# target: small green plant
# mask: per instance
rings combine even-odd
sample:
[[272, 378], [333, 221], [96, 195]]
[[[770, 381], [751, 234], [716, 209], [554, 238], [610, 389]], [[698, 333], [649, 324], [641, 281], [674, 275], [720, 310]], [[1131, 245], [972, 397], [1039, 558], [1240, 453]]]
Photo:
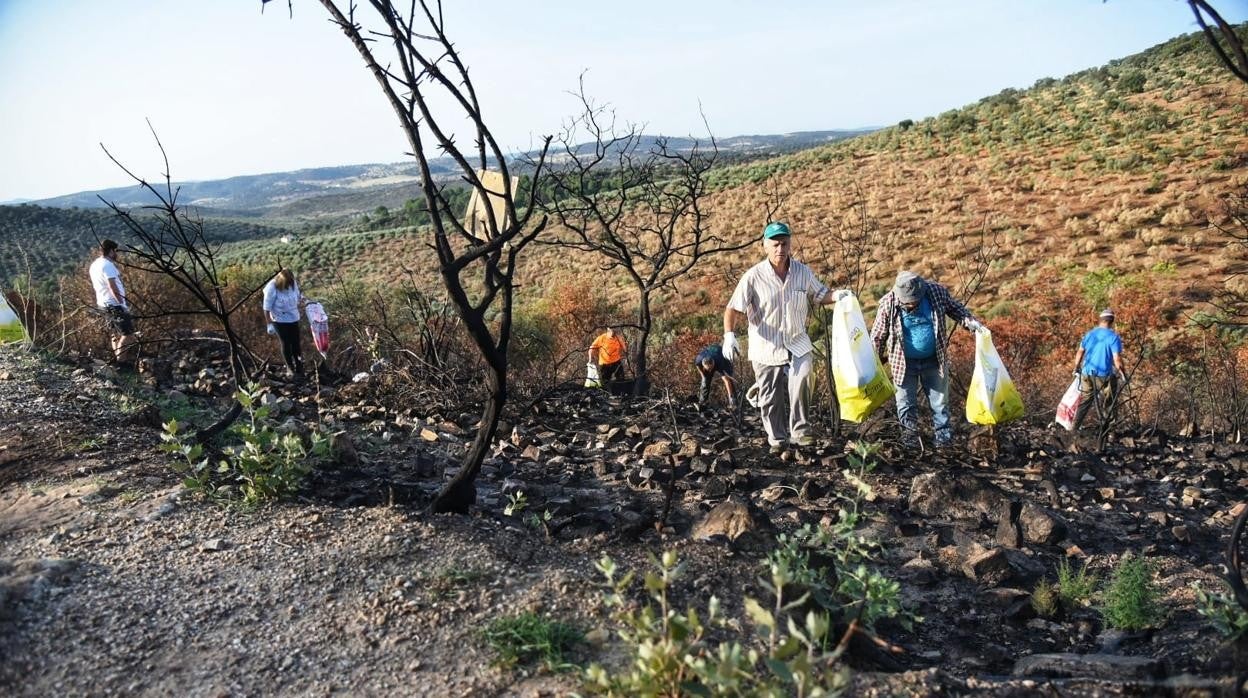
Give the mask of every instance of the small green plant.
[[528, 503], [527, 497], [523, 491], [518, 491], [507, 496], [508, 503], [504, 508], [504, 515], [510, 517], [515, 515], [522, 511], [527, 507]]
[[[745, 599], [746, 610], [766, 643], [767, 653], [745, 648], [740, 642], [708, 643], [707, 629], [733, 625], [720, 615], [720, 601], [712, 595], [703, 614], [691, 607], [682, 612], [673, 608], [668, 597], [671, 586], [683, 575], [684, 568], [673, 551], [666, 551], [661, 559], [651, 558], [654, 569], [646, 573], [644, 583], [651, 600], [639, 608], [625, 599], [633, 580], [632, 572], [619, 576], [616, 564], [606, 556], [596, 565], [606, 578], [608, 590], [604, 599], [620, 627], [617, 632], [626, 645], [631, 659], [620, 673], [612, 673], [596, 663], [587, 669], [585, 687], [589, 693], [611, 696], [747, 695], [754, 696], [827, 696], [840, 694], [848, 684], [847, 671], [838, 664], [841, 650], [830, 653], [823, 650], [829, 629], [828, 616], [809, 611], [800, 627], [791, 616], [774, 614], [754, 599]], [[765, 585], [780, 593], [774, 606], [786, 612], [797, 609], [805, 599], [786, 599], [784, 589], [791, 582], [782, 564], [772, 565], [772, 577]]]
[[82, 440], [77, 446], [76, 450], [81, 452], [99, 450], [105, 443], [104, 439], [100, 437], [89, 437]]
[[530, 527], [543, 532], [553, 517], [552, 511], [545, 509], [540, 515], [536, 512], [531, 512], [525, 519], [525, 523]]
[[1072, 608], [1085, 605], [1090, 601], [1098, 585], [1099, 580], [1097, 576], [1090, 573], [1086, 565], [1082, 566], [1076, 573], [1067, 559], [1063, 559], [1059, 563], [1057, 570], [1058, 579], [1057, 586], [1057, 594], [1063, 605]]
[[1031, 605], [1039, 617], [1046, 618], [1052, 618], [1056, 613], [1058, 608], [1057, 603], [1058, 597], [1054, 585], [1042, 579], [1036, 585], [1033, 589], [1031, 596]]
[[528, 665], [540, 662], [542, 666], [552, 671], [566, 670], [575, 666], [565, 659], [566, 654], [578, 643], [583, 640], [583, 633], [574, 626], [529, 612], [515, 616], [495, 619], [482, 633], [489, 645], [498, 655], [498, 664], [509, 667], [518, 664]]
[[1137, 630], [1159, 626], [1164, 619], [1160, 603], [1160, 592], [1153, 578], [1155, 565], [1141, 556], [1131, 555], [1121, 561], [1103, 591], [1101, 612], [1111, 627], [1126, 630]]
[[1196, 582], [1192, 587], [1195, 594], [1197, 611], [1203, 616], [1208, 619], [1210, 623], [1221, 635], [1230, 640], [1236, 640], [1244, 636], [1248, 629], [1248, 612], [1233, 598], [1225, 594], [1214, 592], [1207, 592]]
[[248, 507], [295, 492], [314, 463], [328, 454], [328, 440], [317, 431], [312, 431], [307, 447], [297, 434], [278, 434], [269, 416], [269, 407], [261, 405], [259, 390], [253, 386], [236, 391], [235, 397], [244, 408], [246, 418], [238, 421], [227, 433], [240, 441], [222, 448], [225, 457], [214, 466], [204, 454], [203, 445], [189, 442], [176, 419], [165, 423], [161, 448], [177, 458], [173, 468], [183, 476], [183, 485], [193, 491], [215, 499], [237, 500]]

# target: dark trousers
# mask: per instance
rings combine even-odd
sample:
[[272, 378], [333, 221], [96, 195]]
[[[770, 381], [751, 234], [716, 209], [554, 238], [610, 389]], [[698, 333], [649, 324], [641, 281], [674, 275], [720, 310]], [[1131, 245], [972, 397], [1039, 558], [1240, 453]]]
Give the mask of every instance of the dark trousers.
[[604, 386], [609, 386], [609, 384], [621, 370], [622, 365], [622, 361], [618, 361], [610, 364], [601, 364], [599, 368], [599, 375], [600, 383]]
[[1112, 420], [1117, 396], [1117, 376], [1100, 376], [1080, 375], [1080, 385], [1082, 396], [1075, 418], [1073, 426], [1074, 430], [1078, 430], [1080, 426], [1095, 403], [1100, 403], [1099, 412], [1104, 423]]
[[295, 322], [287, 323], [273, 322], [282, 347], [283, 358], [288, 368], [297, 374], [303, 374], [303, 361], [301, 353], [299, 323]]

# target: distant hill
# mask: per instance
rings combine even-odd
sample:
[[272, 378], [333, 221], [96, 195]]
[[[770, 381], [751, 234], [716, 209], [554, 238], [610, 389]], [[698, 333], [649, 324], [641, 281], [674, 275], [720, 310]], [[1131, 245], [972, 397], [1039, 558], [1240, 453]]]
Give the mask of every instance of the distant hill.
[[[0, 206], [0, 285], [7, 286], [29, 274], [36, 284], [59, 273], [65, 273], [86, 262], [93, 256], [97, 238], [112, 238], [123, 244], [129, 241], [129, 232], [111, 212], [105, 210], [74, 208], [69, 209], [40, 206], [28, 203], [14, 206]], [[291, 232], [286, 228], [244, 220], [204, 217], [205, 235], [213, 243], [275, 240]]]
[[[415, 163], [390, 163], [313, 168], [287, 172], [240, 176], [219, 180], [175, 183], [180, 189], [180, 202], [225, 216], [288, 219], [311, 219], [349, 216], [373, 210], [378, 206], [401, 207], [406, 200], [420, 197], [417, 185], [419, 174]], [[872, 129], [859, 129], [729, 137], [716, 142], [724, 159], [735, 162], [799, 150], [865, 133]], [[102, 208], [101, 197], [124, 207], [140, 206], [151, 202], [150, 196], [136, 185], [102, 190], [82, 192], [35, 201], [40, 206], [61, 207]], [[447, 180], [458, 179], [459, 171], [453, 160], [443, 157], [430, 163], [435, 177]], [[684, 153], [693, 146], [694, 140], [686, 138], [670, 138], [668, 145]], [[654, 136], [642, 138], [644, 148], [654, 143]], [[525, 174], [518, 160], [513, 165], [517, 174]]]
[[[1220, 65], [1200, 34], [1190, 34], [1122, 59], [1061, 78], [1044, 78], [1027, 89], [1007, 89], [961, 108], [924, 118], [920, 115], [876, 132], [780, 156], [715, 169], [706, 208], [713, 231], [732, 240], [756, 240], [776, 191], [789, 194], [778, 215], [796, 230], [795, 255], [816, 267], [829, 285], [843, 283], [843, 271], [833, 263], [833, 231], [854, 219], [854, 202], [861, 201], [890, 241], [871, 252], [880, 259], [862, 298], [869, 309], [899, 269], [910, 268], [957, 288], [971, 277], [982, 241], [996, 242], [985, 259], [986, 275], [972, 306], [990, 318], [1039, 301], [1029, 284], [1038, 270], [1049, 269], [1070, 280], [1121, 284], [1148, 277], [1162, 291], [1156, 302], [1169, 309], [1197, 307], [1227, 275], [1248, 270], [1244, 260], [1211, 225], [1227, 220], [1218, 211], [1219, 196], [1248, 187], [1248, 88]], [[603, 280], [595, 259], [567, 249], [538, 248], [528, 255], [516, 281], [534, 298], [560, 286], [603, 288], [625, 305], [633, 299], [624, 279]], [[718, 313], [743, 267], [760, 259], [757, 246], [698, 267], [663, 303], [663, 313], [672, 320]], [[401, 264], [427, 273], [426, 283], [437, 288], [431, 255], [419, 239], [386, 239], [343, 260], [336, 271], [379, 279], [392, 278]]]

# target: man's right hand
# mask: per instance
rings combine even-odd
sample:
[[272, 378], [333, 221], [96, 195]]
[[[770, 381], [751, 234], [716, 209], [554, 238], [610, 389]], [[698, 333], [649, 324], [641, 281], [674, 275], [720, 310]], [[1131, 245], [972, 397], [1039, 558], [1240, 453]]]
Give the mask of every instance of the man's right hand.
[[735, 333], [731, 332], [725, 332], [721, 348], [724, 357], [729, 361], [734, 361], [739, 351], [739, 349]]

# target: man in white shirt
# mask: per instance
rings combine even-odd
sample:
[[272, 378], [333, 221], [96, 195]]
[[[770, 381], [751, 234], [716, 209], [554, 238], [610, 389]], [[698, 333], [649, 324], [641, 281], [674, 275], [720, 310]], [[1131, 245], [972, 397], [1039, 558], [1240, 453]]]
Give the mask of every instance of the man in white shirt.
[[[724, 334], [722, 353], [731, 362], [740, 350], [733, 329], [743, 316], [748, 322], [749, 353], [759, 390], [757, 401], [772, 454], [780, 454], [788, 440], [800, 447], [814, 443], [807, 414], [813, 345], [806, 331], [807, 314], [810, 304], [831, 305], [850, 291], [842, 290], [831, 293], [814, 275], [808, 266], [791, 258], [791, 232], [784, 222], [772, 222], [763, 230], [763, 243], [766, 259], [745, 272], [725, 310], [723, 320]], [[786, 420], [779, 395], [782, 389], [788, 392], [788, 414]]]
[[110, 239], [105, 239], [100, 243], [99, 250], [100, 254], [89, 267], [89, 275], [95, 294], [97, 306], [104, 311], [113, 332], [112, 345], [118, 363], [123, 366], [132, 366], [137, 352], [134, 321], [130, 313], [124, 286], [116, 263], [119, 253], [118, 244]]

